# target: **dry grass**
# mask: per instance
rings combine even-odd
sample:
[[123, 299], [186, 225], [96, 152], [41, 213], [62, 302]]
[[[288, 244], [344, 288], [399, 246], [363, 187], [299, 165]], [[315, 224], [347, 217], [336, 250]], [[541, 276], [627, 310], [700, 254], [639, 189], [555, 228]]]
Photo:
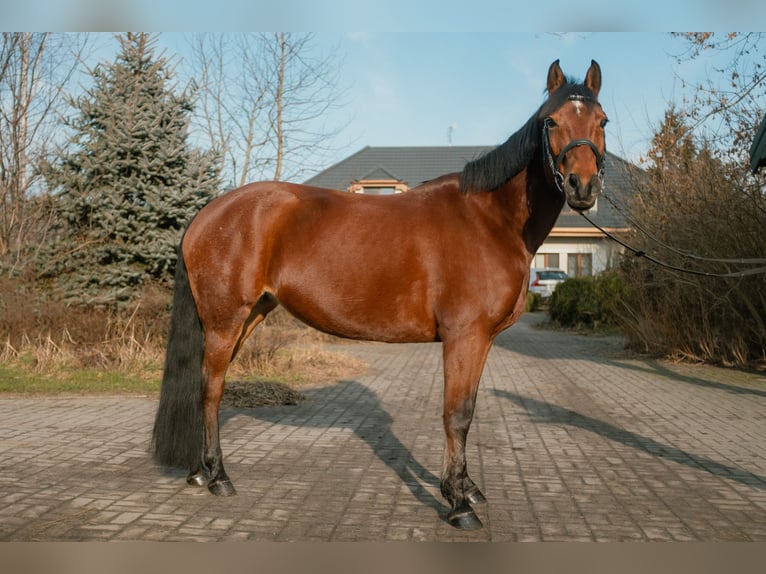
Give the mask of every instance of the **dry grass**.
[[[283, 348], [267, 362], [261, 363], [254, 369], [247, 368], [239, 359], [232, 365], [222, 401], [222, 405], [242, 408], [278, 405], [294, 405], [306, 399], [302, 389], [329, 384], [358, 375], [366, 370], [366, 364], [348, 353], [324, 351], [317, 343], [306, 346], [292, 346]], [[302, 334], [304, 338], [313, 336], [311, 332]]]
[[[0, 295], [0, 365], [5, 380], [0, 382], [0, 392], [123, 392], [154, 394], [159, 389], [169, 320], [170, 292], [159, 288], [150, 288], [130, 307], [119, 310], [67, 307], [26, 285], [3, 278]], [[291, 404], [302, 399], [298, 388], [316, 384], [324, 384], [356, 374], [364, 369], [362, 362], [344, 353], [332, 353], [322, 349], [320, 345], [333, 339], [305, 326], [279, 308], [257, 327], [231, 367], [227, 378], [231, 382], [225, 398], [226, 404], [241, 406], [259, 406], [269, 404]]]

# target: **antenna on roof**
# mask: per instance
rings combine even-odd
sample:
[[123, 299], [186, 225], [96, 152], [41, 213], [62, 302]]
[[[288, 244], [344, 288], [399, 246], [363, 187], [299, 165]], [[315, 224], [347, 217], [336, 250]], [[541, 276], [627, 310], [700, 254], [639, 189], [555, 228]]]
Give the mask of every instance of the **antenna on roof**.
[[447, 132], [448, 144], [451, 148], [452, 144], [452, 137], [453, 131], [457, 128], [457, 124], [454, 122], [448, 126]]

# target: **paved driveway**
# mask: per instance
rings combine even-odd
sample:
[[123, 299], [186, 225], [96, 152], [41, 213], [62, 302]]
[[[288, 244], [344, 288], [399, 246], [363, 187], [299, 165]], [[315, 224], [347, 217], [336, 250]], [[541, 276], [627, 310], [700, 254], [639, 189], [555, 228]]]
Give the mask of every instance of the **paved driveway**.
[[452, 540], [531, 541], [766, 540], [766, 379], [759, 375], [625, 357], [617, 340], [560, 333], [534, 327], [541, 315], [529, 315], [497, 339], [485, 370], [468, 447], [469, 467], [490, 502], [476, 509], [486, 528], [465, 534], [444, 523], [445, 505], [438, 488], [443, 442], [441, 423], [441, 354], [439, 345], [352, 344], [339, 347], [365, 359], [371, 367], [362, 377], [310, 391], [311, 400], [298, 406], [224, 410], [222, 440], [228, 469], [239, 495], [224, 500], [184, 484], [184, 473], [163, 474], [151, 464], [146, 453], [156, 402], [150, 397], [0, 397], [0, 447], [5, 465], [0, 477], [0, 540]]

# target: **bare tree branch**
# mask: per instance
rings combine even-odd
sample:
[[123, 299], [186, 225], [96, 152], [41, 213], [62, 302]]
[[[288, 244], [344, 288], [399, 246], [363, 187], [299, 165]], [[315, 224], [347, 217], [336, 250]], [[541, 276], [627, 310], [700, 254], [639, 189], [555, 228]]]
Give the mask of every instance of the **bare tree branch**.
[[87, 35], [17, 32], [3, 32], [0, 48], [0, 261], [11, 270], [21, 264], [25, 249], [33, 248], [36, 241], [43, 234], [48, 221], [47, 203], [38, 199], [44, 191], [41, 184], [41, 166], [47, 161], [52, 147], [60, 137], [57, 112], [64, 100], [65, 90], [79, 65], [88, 40]]
[[[741, 33], [734, 32], [726, 34], [716, 33], [687, 33], [674, 35], [683, 41], [683, 51], [675, 56], [679, 63], [715, 56], [714, 60], [722, 62], [711, 68], [711, 72], [704, 81], [691, 86], [693, 93], [687, 107], [691, 121], [690, 127], [695, 131], [703, 133], [706, 140], [718, 142], [718, 149], [725, 150], [729, 158], [742, 160], [763, 114], [764, 101], [766, 93], [766, 33]], [[689, 85], [682, 77], [683, 85]]]
[[288, 179], [297, 178], [323, 165], [326, 153], [332, 150], [332, 141], [344, 126], [328, 128], [319, 121], [331, 110], [343, 105], [338, 79], [340, 62], [336, 51], [321, 55], [313, 43], [313, 36], [307, 34], [267, 33], [231, 35], [199, 34], [192, 39], [193, 54], [190, 73], [196, 77], [202, 93], [198, 124], [210, 143], [222, 152], [225, 180], [239, 186], [257, 179]]

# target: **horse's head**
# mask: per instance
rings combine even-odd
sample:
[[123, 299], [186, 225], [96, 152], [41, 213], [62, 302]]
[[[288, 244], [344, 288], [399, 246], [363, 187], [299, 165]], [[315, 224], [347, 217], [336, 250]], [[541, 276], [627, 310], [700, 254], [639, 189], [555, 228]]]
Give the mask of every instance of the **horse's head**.
[[548, 100], [540, 112], [544, 153], [551, 177], [571, 208], [582, 212], [592, 207], [603, 188], [603, 173], [605, 154], [605, 139], [604, 128], [608, 120], [597, 99], [601, 84], [601, 72], [598, 64], [593, 60], [583, 84], [569, 82], [565, 77], [557, 60], [550, 66], [547, 80]]

